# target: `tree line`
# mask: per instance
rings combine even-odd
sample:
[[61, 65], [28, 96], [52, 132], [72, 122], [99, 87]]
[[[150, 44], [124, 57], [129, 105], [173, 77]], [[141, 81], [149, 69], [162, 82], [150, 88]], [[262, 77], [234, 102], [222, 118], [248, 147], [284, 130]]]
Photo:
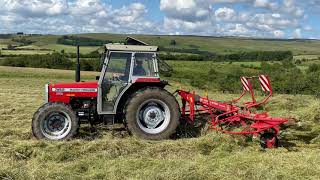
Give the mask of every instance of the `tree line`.
[[69, 36], [65, 35], [57, 39], [57, 43], [60, 44], [76, 46], [78, 45], [81, 46], [101, 46], [105, 44], [112, 43], [114, 42], [110, 40], [102, 40], [90, 38], [85, 37], [73, 36]]
[[[275, 62], [271, 63], [262, 61], [260, 66], [257, 67], [245, 68], [231, 64], [228, 64], [228, 71], [220, 71], [213, 68], [215, 67], [210, 68], [208, 72], [200, 69], [197, 73], [192, 73], [184, 71], [177, 69], [172, 74], [171, 78], [179, 79], [183, 79], [189, 81], [192, 86], [197, 87], [201, 89], [205, 89], [212, 90], [217, 89], [224, 92], [233, 93], [240, 93], [242, 90], [240, 80], [240, 76], [255, 76], [259, 74], [264, 74], [269, 75], [274, 92], [284, 94], [306, 94], [315, 95], [320, 98], [320, 64], [310, 64], [306, 70], [302, 70], [295, 65], [292, 61], [286, 60], [285, 61]], [[260, 91], [261, 89], [260, 85], [258, 81], [254, 81], [253, 83], [256, 90]]]
[[[293, 58], [293, 53], [290, 51], [251, 51], [249, 52], [240, 52], [228, 54], [214, 54], [204, 53], [196, 54], [198, 53], [186, 54], [175, 54], [168, 52], [159, 54], [160, 58], [164, 60], [177, 60], [198, 61], [232, 61], [236, 62], [243, 61], [275, 61], [292, 60]], [[183, 51], [181, 51], [185, 53], [187, 52]]]
[[[232, 64], [228, 65], [228, 71], [223, 71], [217, 70], [213, 67], [206, 71], [202, 69], [194, 70], [198, 73], [191, 73], [179, 68], [175, 67], [171, 77], [174, 78], [189, 81], [192, 86], [204, 89], [218, 89], [225, 92], [235, 93], [240, 91], [241, 87], [239, 77], [244, 76], [250, 76], [260, 74], [266, 74], [270, 75], [272, 85], [275, 92], [289, 94], [313, 94], [320, 96], [320, 64], [311, 64], [306, 70], [302, 70], [291, 60], [286, 60], [270, 63], [266, 61], [261, 61], [261, 65], [256, 67], [237, 66]], [[75, 69], [76, 63], [73, 55], [68, 57], [66, 54], [54, 52], [56, 53], [41, 55], [22, 55], [14, 57], [6, 57], [0, 61], [0, 65], [7, 66], [43, 68], [62, 69]], [[99, 58], [83, 58], [81, 61], [81, 70], [90, 71], [100, 71], [101, 63]], [[259, 88], [259, 84], [254, 85]], [[95, 52], [95, 57], [97, 52]]]
[[[55, 53], [43, 55], [22, 55], [14, 57], [7, 57], [0, 61], [0, 65], [6, 66], [21, 67], [47, 68], [52, 69], [65, 69], [69, 70], [71, 69], [75, 69], [76, 63], [76, 62], [64, 55], [65, 54], [55, 52]], [[97, 58], [87, 58], [85, 59], [81, 59], [81, 70], [88, 71], [100, 71], [100, 60]]]

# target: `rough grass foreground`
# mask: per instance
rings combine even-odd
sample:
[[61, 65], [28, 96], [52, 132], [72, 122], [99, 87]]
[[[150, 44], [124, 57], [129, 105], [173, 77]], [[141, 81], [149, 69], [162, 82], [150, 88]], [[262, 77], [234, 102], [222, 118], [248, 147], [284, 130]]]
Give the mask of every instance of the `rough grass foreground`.
[[[277, 95], [265, 109], [276, 115], [294, 117], [297, 121], [295, 125], [287, 129], [283, 135], [284, 147], [268, 150], [261, 150], [256, 139], [252, 140], [237, 136], [232, 136], [213, 132], [198, 138], [188, 138], [175, 140], [157, 141], [147, 141], [130, 137], [118, 130], [108, 131], [103, 127], [98, 127], [98, 132], [90, 132], [86, 126], [82, 128], [78, 137], [71, 141], [59, 142], [38, 141], [32, 137], [30, 125], [33, 112], [42, 104], [43, 84], [50, 80], [59, 81], [69, 81], [73, 79], [73, 71], [46, 70], [42, 69], [0, 67], [0, 179], [239, 179], [320, 179], [319, 118], [320, 108], [319, 101], [310, 96], [297, 96]], [[85, 79], [94, 78], [94, 73], [86, 72], [82, 74]]]

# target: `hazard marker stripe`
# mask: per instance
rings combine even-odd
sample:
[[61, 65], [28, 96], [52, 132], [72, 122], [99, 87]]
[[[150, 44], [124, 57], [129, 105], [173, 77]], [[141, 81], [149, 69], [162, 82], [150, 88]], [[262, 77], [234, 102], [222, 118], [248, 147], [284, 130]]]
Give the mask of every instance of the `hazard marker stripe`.
[[250, 89], [249, 86], [250, 88], [248, 80], [244, 77], [241, 77], [241, 81], [243, 85], [243, 89], [247, 91], [251, 90]]
[[271, 87], [270, 82], [266, 76], [264, 75], [260, 75], [259, 78], [260, 83], [263, 91], [270, 91]]

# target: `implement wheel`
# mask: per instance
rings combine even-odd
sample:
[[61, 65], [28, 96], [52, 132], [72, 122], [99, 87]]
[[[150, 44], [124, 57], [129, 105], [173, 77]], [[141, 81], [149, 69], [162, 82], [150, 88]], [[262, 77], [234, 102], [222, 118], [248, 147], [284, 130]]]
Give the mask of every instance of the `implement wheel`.
[[32, 120], [32, 130], [34, 135], [37, 139], [58, 140], [66, 140], [72, 138], [77, 132], [79, 125], [78, 119], [76, 116], [74, 111], [68, 106], [62, 103], [47, 103], [38, 109], [35, 113]]
[[128, 129], [133, 135], [146, 139], [155, 140], [167, 139], [175, 132], [177, 127], [179, 123], [180, 115], [180, 111], [179, 106], [174, 96], [165, 90], [163, 89], [150, 87], [145, 89], [140, 90], [133, 95], [129, 100], [125, 110], [125, 116], [126, 122]]
[[279, 143], [279, 141], [277, 135], [275, 133], [271, 133], [267, 132], [269, 133], [265, 133], [260, 136], [260, 143], [261, 147], [265, 149], [268, 148], [277, 148]]

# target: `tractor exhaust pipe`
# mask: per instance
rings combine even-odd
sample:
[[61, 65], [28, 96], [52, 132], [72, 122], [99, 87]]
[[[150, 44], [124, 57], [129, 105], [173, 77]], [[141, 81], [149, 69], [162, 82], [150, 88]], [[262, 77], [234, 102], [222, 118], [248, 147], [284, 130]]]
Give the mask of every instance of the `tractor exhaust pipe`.
[[76, 82], [80, 82], [80, 56], [79, 45], [77, 45], [77, 61], [75, 73], [75, 80]]

